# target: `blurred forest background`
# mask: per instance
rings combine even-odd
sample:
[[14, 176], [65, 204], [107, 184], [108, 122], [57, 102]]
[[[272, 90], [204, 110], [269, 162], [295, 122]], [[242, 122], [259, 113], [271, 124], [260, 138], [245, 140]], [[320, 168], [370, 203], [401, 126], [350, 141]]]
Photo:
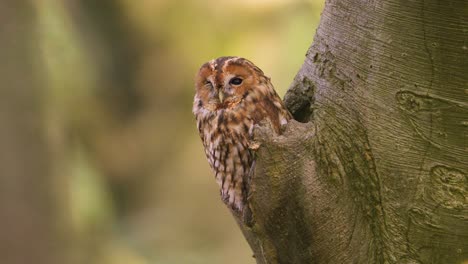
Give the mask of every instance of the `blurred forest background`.
[[2, 86], [0, 90], [0, 218], [2, 222], [0, 250], [1, 263], [90, 263], [94, 264], [199, 263], [255, 263], [249, 247], [229, 212], [220, 200], [218, 189], [207, 163], [191, 111], [194, 91], [193, 79], [201, 64], [218, 56], [237, 55], [250, 59], [270, 76], [280, 96], [284, 94], [303, 61], [316, 29], [324, 0], [199, 0], [139, 0], [66, 0], [4, 1], [0, 5], [0, 75]]

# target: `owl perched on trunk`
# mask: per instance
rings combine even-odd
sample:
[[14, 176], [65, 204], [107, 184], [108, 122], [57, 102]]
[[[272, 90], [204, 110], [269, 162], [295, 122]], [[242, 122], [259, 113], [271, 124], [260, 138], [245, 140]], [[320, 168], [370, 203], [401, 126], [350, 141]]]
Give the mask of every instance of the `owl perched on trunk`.
[[242, 212], [246, 203], [248, 187], [247, 182], [254, 163], [254, 157], [249, 147], [254, 125], [263, 120], [268, 120], [279, 135], [282, 126], [288, 122], [292, 117], [275, 91], [270, 81], [259, 68], [247, 59], [236, 57], [221, 57], [202, 65], [196, 78], [196, 93], [194, 99], [193, 112], [196, 118], [198, 130], [203, 143], [206, 155], [220, 189], [222, 200], [232, 209], [236, 212]]

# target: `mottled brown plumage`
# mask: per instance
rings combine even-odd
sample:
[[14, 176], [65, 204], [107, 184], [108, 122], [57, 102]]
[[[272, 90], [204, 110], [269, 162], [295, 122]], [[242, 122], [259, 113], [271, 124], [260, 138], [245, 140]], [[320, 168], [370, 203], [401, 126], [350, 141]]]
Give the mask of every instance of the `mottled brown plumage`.
[[206, 155], [220, 189], [222, 200], [232, 209], [237, 212], [242, 212], [246, 202], [248, 188], [246, 184], [254, 162], [254, 157], [249, 147], [254, 125], [263, 120], [268, 120], [278, 134], [281, 130], [281, 126], [287, 123], [292, 117], [275, 91], [268, 77], [257, 67], [251, 62], [245, 59], [237, 57], [221, 57], [204, 64], [200, 69], [196, 79], [196, 92], [194, 100], [193, 111], [197, 121], [197, 125], [205, 150]]

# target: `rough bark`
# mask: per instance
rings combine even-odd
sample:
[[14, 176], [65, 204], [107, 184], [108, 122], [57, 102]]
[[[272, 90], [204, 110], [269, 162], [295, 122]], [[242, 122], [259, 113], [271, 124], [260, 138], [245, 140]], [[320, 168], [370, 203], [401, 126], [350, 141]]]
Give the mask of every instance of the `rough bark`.
[[257, 263], [461, 263], [468, 260], [467, 188], [468, 156], [467, 136], [468, 108], [468, 2], [461, 0], [442, 1], [432, 0], [396, 1], [329, 0], [326, 4], [314, 41], [307, 53], [306, 60], [285, 97], [285, 102], [298, 122], [289, 123], [284, 134], [277, 136], [266, 126], [257, 129], [256, 140], [261, 143], [257, 153], [257, 166], [251, 184], [249, 202], [254, 222], [247, 225], [239, 220], [240, 225], [255, 254]]

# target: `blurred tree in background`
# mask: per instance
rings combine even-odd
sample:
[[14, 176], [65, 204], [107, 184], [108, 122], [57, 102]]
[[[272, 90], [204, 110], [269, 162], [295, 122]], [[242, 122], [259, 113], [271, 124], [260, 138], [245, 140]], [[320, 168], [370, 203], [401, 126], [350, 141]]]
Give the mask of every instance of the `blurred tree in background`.
[[0, 73], [2, 80], [0, 141], [2, 145], [1, 193], [2, 235], [1, 258], [10, 263], [127, 263], [221, 263], [254, 263], [249, 247], [219, 198], [217, 187], [206, 162], [192, 116], [193, 78], [201, 64], [217, 56], [238, 55], [251, 59], [269, 75], [280, 94], [284, 94], [301, 64], [318, 22], [322, 1], [316, 0], [226, 1], [150, 0], [140, 1], [42, 0], [0, 4], [2, 42]]
[[45, 88], [41, 82], [42, 78], [35, 70], [40, 62], [37, 59], [38, 48], [36, 44], [37, 37], [34, 28], [36, 17], [31, 3], [20, 2], [0, 3], [0, 16], [2, 20], [0, 27], [1, 46], [0, 51], [0, 77], [2, 85], [0, 91], [0, 145], [2, 150], [0, 154], [0, 217], [1, 221], [0, 230], [0, 258], [2, 263], [31, 263], [46, 264], [61, 263], [65, 260], [66, 246], [62, 246], [64, 241], [58, 231], [63, 227], [57, 200], [58, 195], [54, 191], [55, 183], [52, 165], [53, 157], [48, 148], [46, 140], [46, 129], [43, 121]]

